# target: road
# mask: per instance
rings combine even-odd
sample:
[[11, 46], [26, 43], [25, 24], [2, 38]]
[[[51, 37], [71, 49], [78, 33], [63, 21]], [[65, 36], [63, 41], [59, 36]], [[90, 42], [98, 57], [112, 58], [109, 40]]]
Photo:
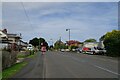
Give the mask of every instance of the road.
[[118, 78], [118, 77], [120, 74], [118, 72], [118, 60], [114, 58], [105, 56], [95, 55], [91, 55], [79, 53], [69, 52], [55, 52], [49, 51], [44, 55], [42, 56], [40, 52], [38, 53], [37, 54], [32, 60], [28, 60], [29, 62], [30, 63], [21, 70], [21, 71], [16, 74], [13, 78]]

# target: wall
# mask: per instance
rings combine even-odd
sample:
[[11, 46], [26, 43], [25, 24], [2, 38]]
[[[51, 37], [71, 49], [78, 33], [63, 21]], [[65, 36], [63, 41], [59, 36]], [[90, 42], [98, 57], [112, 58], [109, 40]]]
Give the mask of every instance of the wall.
[[17, 52], [13, 51], [12, 52], [2, 51], [2, 69], [4, 69], [11, 66], [12, 65], [16, 63], [17, 58], [16, 55], [17, 57]]

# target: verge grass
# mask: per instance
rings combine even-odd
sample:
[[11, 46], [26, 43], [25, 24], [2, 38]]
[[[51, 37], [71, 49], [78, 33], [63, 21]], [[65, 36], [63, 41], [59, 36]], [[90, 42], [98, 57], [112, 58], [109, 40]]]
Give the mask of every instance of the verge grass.
[[12, 76], [22, 69], [22, 68], [29, 63], [26, 62], [23, 62], [15, 64], [14, 65], [2, 71], [2, 76], [3, 80], [5, 79], [3, 78], [8, 78]]

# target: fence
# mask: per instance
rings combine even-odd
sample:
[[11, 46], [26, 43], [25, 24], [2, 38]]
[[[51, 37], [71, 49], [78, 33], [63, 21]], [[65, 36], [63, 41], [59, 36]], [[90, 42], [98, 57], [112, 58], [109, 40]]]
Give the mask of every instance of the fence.
[[10, 52], [6, 51], [2, 51], [2, 69], [3, 69], [7, 68], [16, 63], [17, 58], [16, 55], [17, 57], [17, 52], [15, 51]]

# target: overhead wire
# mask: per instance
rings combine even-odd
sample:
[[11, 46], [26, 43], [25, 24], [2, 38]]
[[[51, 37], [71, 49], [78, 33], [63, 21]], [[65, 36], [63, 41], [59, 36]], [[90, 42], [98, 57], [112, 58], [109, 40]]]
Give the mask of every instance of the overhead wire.
[[22, 1], [21, 0], [21, 4], [23, 8], [25, 15], [27, 19], [30, 24], [31, 28], [32, 26], [32, 24], [28, 14], [24, 5]]

